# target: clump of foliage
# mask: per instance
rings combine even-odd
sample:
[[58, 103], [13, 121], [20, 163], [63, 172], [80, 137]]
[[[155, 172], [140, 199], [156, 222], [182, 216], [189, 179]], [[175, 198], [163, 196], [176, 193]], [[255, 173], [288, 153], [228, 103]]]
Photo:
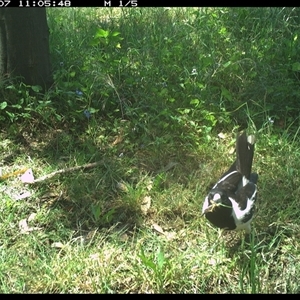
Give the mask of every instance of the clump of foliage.
[[[95, 168], [62, 174], [36, 184], [25, 186], [30, 197], [16, 202], [13, 191], [21, 189], [19, 180], [13, 176], [0, 182], [1, 212], [0, 259], [1, 263], [0, 288], [2, 292], [22, 292], [179, 293], [299, 293], [297, 282], [300, 272], [298, 261], [299, 243], [299, 219], [297, 214], [299, 187], [299, 91], [299, 8], [164, 8], [130, 9], [82, 8], [52, 9], [47, 10], [50, 35], [51, 56], [55, 83], [45, 94], [39, 86], [24, 85], [19, 78], [2, 80], [0, 90], [0, 122], [1, 172], [5, 175], [28, 166], [37, 178], [53, 171], [97, 161], [101, 163]], [[250, 244], [239, 233], [221, 235], [200, 217], [202, 202], [209, 187], [231, 163], [236, 131], [246, 128], [258, 137], [254, 166], [259, 175], [259, 208]]]

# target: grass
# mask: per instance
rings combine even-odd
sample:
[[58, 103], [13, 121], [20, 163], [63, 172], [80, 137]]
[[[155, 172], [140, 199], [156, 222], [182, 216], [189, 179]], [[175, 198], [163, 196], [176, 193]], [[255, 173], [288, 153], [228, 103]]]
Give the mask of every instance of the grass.
[[[32, 168], [35, 179], [60, 169], [101, 161], [97, 167], [58, 175], [38, 183], [23, 185], [16, 174], [0, 182], [1, 203], [0, 224], [0, 292], [5, 293], [299, 293], [299, 218], [298, 214], [300, 154], [299, 137], [297, 53], [299, 28], [296, 9], [290, 8], [234, 8], [180, 8], [114, 9], [69, 8], [65, 9], [48, 9], [48, 23], [51, 34], [50, 44], [55, 86], [43, 96], [34, 88], [14, 82], [0, 91], [8, 106], [1, 110], [0, 159], [2, 176], [26, 168]], [[234, 159], [232, 151], [236, 132], [245, 128], [258, 136], [253, 168], [259, 175], [259, 205], [250, 241], [246, 241], [242, 233], [221, 233], [200, 217], [203, 200], [209, 188]], [[30, 193], [29, 197], [16, 201], [16, 194]]]

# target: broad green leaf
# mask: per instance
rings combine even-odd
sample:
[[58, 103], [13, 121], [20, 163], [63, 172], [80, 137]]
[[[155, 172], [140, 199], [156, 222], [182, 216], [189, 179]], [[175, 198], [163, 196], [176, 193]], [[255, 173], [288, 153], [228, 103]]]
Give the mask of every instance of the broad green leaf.
[[142, 254], [138, 255], [140, 259], [141, 259], [143, 263], [146, 267], [150, 267], [151, 269], [155, 271], [156, 269], [155, 263], [153, 261], [149, 259], [145, 256], [144, 251], [145, 250], [141, 249], [141, 253]]
[[292, 71], [300, 71], [300, 62], [296, 62], [292, 64]]
[[165, 258], [163, 250], [162, 250], [160, 246], [159, 251], [157, 257], [157, 262], [159, 269], [163, 269], [162, 268], [165, 262]]
[[102, 29], [98, 29], [95, 35], [95, 38], [107, 38], [109, 34], [109, 31], [104, 30]]
[[200, 102], [199, 99], [192, 99], [190, 102], [190, 104], [192, 104], [196, 106], [198, 106]]
[[19, 104], [13, 104], [15, 105], [11, 105], [11, 107], [19, 109], [20, 109], [23, 107]]
[[223, 96], [228, 100], [232, 101], [232, 96], [230, 92], [224, 87], [221, 87], [221, 89], [222, 93], [221, 91], [222, 96]]
[[120, 35], [120, 32], [114, 32], [113, 31], [112, 36], [116, 36]]
[[223, 66], [225, 68], [226, 68], [231, 65], [231, 61], [226, 62]]
[[2, 110], [6, 108], [7, 106], [7, 102], [5, 101], [1, 103], [0, 106], [1, 111]]
[[93, 114], [99, 111], [99, 109], [96, 109], [92, 107], [91, 107], [88, 109], [91, 114]]
[[42, 89], [42, 87], [38, 85], [34, 85], [36, 86], [31, 86], [31, 89], [35, 92], [40, 92]]

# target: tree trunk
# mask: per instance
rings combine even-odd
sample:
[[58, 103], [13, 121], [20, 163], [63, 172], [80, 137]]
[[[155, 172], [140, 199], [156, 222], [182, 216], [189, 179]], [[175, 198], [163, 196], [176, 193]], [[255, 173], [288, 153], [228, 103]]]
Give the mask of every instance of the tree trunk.
[[6, 8], [0, 10], [0, 77], [9, 77], [22, 76], [24, 84], [33, 85], [39, 85], [44, 89], [49, 88], [53, 82], [51, 71], [49, 45], [49, 31], [46, 16], [46, 8]]

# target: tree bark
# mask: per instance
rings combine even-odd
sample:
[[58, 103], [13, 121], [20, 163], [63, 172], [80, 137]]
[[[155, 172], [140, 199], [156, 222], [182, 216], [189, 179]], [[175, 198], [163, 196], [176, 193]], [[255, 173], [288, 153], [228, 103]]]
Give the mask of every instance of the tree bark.
[[53, 82], [51, 71], [49, 44], [49, 31], [47, 23], [46, 12], [45, 8], [6, 8], [0, 10], [0, 77], [9, 77], [22, 76], [24, 84], [33, 85], [39, 85], [44, 89], [49, 88]]

